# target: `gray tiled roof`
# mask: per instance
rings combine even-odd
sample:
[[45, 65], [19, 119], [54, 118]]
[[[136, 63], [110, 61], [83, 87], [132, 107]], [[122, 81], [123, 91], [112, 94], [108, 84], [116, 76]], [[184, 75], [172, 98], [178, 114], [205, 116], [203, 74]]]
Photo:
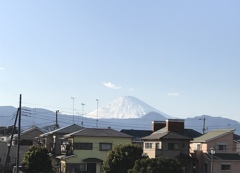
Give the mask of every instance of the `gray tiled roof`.
[[[236, 160], [240, 161], [240, 155], [237, 153], [217, 153], [213, 155], [213, 159], [216, 160], [223, 160], [221, 161], [226, 160], [224, 161], [232, 160]], [[205, 157], [209, 159], [210, 161], [212, 157], [211, 154], [207, 153], [204, 153]]]
[[76, 136], [80, 136], [97, 137], [111, 137], [128, 138], [132, 138], [132, 136], [128, 135], [112, 129], [107, 129], [91, 128], [86, 128], [81, 130], [65, 135], [64, 134], [64, 138], [72, 137]]
[[131, 129], [131, 130], [122, 129], [120, 132], [130, 135], [134, 137], [139, 137], [140, 138], [151, 135], [153, 132], [152, 130], [135, 130]]
[[219, 130], [214, 130], [207, 133], [199, 137], [195, 138], [194, 138], [192, 142], [207, 142], [211, 140], [215, 139], [228, 134], [229, 133], [233, 133], [234, 129], [223, 129]]
[[149, 136], [147, 136], [140, 139], [145, 140], [155, 140], [166, 139], [164, 140], [168, 139], [167, 140], [171, 139], [184, 140], [189, 140], [193, 139], [186, 136], [173, 132], [166, 131], [168, 132], [158, 133], [154, 133]]
[[84, 127], [74, 124], [72, 125], [61, 128], [45, 133], [39, 136], [41, 136], [41, 137], [50, 135], [51, 134], [68, 134], [79, 130], [84, 129]]

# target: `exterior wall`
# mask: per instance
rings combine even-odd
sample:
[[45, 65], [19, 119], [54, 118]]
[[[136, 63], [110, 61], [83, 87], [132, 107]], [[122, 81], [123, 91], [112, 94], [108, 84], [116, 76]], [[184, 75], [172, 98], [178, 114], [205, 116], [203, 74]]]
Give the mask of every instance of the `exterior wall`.
[[236, 152], [240, 153], [240, 142], [237, 142], [236, 145]]
[[[162, 141], [162, 151], [163, 149], [162, 156], [165, 157], [175, 157], [179, 155], [180, 155], [180, 153], [187, 155], [189, 155], [189, 150], [190, 144], [188, 140], [164, 140], [166, 141]], [[169, 150], [168, 148], [168, 144], [170, 143], [175, 143], [179, 144], [179, 149], [173, 150]]]
[[[211, 147], [214, 147], [217, 153], [231, 153], [235, 152], [234, 148], [233, 133], [229, 133], [229, 134], [223, 136], [211, 141], [207, 142], [207, 146], [206, 148], [202, 148], [202, 151], [206, 153], [207, 152], [209, 152]], [[218, 150], [217, 147], [218, 144], [226, 144], [227, 146], [226, 150]]]
[[[161, 148], [157, 149], [156, 146], [157, 143], [160, 143], [160, 141], [144, 141], [143, 146], [143, 153], [145, 154], [150, 158], [155, 158], [157, 154], [158, 155], [161, 155], [162, 151], [162, 150]], [[146, 143], [150, 143], [152, 144], [152, 148], [147, 148], [145, 147]], [[162, 146], [162, 143], [161, 144]]]
[[[77, 156], [76, 157], [72, 157], [61, 161], [61, 168], [65, 167], [64, 166], [64, 164], [66, 164], [65, 169], [66, 167], [65, 172], [63, 171], [65, 170], [61, 170], [63, 173], [68, 172], [68, 171], [71, 172], [73, 168], [78, 167], [79, 169], [79, 164], [82, 163], [86, 163], [82, 161], [84, 160], [82, 159], [91, 158], [95, 158], [100, 159], [104, 161], [109, 151], [100, 151], [99, 148], [99, 144], [102, 143], [112, 143], [112, 149], [116, 146], [120, 144], [131, 144], [131, 138], [116, 138], [110, 137], [112, 138], [106, 137], [75, 137], [74, 139], [74, 143], [80, 143], [78, 142], [87, 143], [93, 143], [93, 149], [91, 150], [73, 150], [73, 154]], [[96, 163], [96, 173], [101, 173], [101, 169], [102, 163]]]
[[[155, 158], [159, 156], [166, 157], [175, 157], [179, 155], [180, 155], [180, 153], [187, 155], [189, 155], [189, 141], [185, 140], [165, 140], [161, 141], [145, 141], [144, 144], [143, 153], [147, 154], [149, 157], [150, 158]], [[175, 143], [179, 145], [179, 149], [170, 150], [168, 147], [169, 142], [170, 143]], [[152, 148], [145, 148], [145, 144], [148, 143], [152, 143]], [[160, 147], [161, 148], [156, 148], [157, 144], [158, 142]]]
[[98, 158], [102, 160], [105, 160], [106, 156], [108, 153], [108, 151], [100, 151], [99, 148], [99, 143], [112, 143], [112, 149], [116, 146], [120, 144], [131, 144], [131, 138], [116, 138], [92, 137], [76, 138], [75, 136], [74, 140], [74, 144], [76, 142], [86, 142], [93, 143], [93, 150], [74, 150], [73, 153], [74, 154], [78, 156], [77, 158], [72, 158], [68, 160], [71, 160], [71, 163], [79, 163], [79, 160], [86, 159], [84, 158], [94, 157]]
[[[8, 151], [8, 147], [6, 142], [4, 142], [0, 141], [0, 163], [3, 167], [4, 166], [6, 158], [7, 153]], [[11, 149], [10, 156], [9, 154], [10, 158], [10, 163], [8, 164], [11, 168], [12, 165], [15, 165], [16, 153], [16, 147], [12, 146]]]
[[[240, 171], [240, 166], [239, 161], [219, 161], [213, 160], [212, 164], [213, 168], [212, 168], [213, 170], [212, 171], [218, 173], [225, 173], [227, 172], [232, 173], [239, 173]], [[221, 170], [221, 165], [223, 164], [230, 164], [231, 166], [231, 170]], [[211, 163], [210, 161], [208, 164], [208, 171], [211, 172]]]
[[21, 135], [21, 139], [30, 140], [34, 141], [34, 144], [38, 143], [36, 142], [38, 141], [34, 138], [37, 137], [42, 134], [44, 133], [42, 132], [41, 131], [37, 129], [34, 129]]

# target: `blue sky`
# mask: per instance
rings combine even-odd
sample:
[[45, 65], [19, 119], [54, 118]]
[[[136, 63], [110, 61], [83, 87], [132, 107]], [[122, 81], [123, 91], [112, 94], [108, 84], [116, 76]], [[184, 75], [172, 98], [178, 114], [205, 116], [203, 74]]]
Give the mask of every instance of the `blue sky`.
[[122, 96], [134, 96], [163, 112], [169, 115], [181, 118], [197, 116], [203, 114], [226, 117], [240, 121], [240, 19], [239, 1], [214, 0], [210, 1], [192, 1], [188, 0], [158, 1], [128, 0], [114, 1], [86, 1], [74, 0], [70, 1], [56, 0], [49, 1], [45, 0], [39, 1], [0, 1], [0, 106], [9, 105], [18, 106], [19, 93], [23, 98], [23, 106], [47, 108], [54, 111], [59, 110], [65, 113], [72, 113], [73, 100], [70, 98], [75, 96], [74, 103], [77, 112], [82, 110], [81, 103], [85, 103], [85, 111], [90, 112], [96, 108], [98, 98], [100, 107]]

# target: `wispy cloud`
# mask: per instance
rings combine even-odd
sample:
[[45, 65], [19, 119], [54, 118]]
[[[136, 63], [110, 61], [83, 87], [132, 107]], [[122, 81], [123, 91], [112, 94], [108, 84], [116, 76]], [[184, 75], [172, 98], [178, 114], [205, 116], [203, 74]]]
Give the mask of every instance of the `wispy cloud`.
[[130, 91], [134, 91], [134, 90], [131, 86], [129, 89]]
[[5, 68], [1, 67], [0, 66], [0, 70], [5, 70]]
[[168, 96], [179, 96], [179, 93], [168, 93]]
[[118, 86], [110, 82], [104, 83], [106, 82], [103, 83], [104, 85], [105, 86], [112, 89], [121, 89], [121, 86]]

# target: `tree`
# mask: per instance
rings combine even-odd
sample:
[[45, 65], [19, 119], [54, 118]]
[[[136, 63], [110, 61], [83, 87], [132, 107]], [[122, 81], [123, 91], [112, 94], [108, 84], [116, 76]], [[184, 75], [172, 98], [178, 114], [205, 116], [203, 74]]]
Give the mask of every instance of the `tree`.
[[133, 168], [135, 161], [142, 158], [142, 148], [138, 145], [129, 144], [125, 145], [119, 145], [115, 147], [112, 151], [110, 151], [103, 163], [103, 167], [102, 165], [103, 171], [105, 173], [127, 173], [128, 170], [132, 168]]
[[31, 146], [28, 152], [26, 152], [22, 163], [23, 169], [25, 173], [49, 173], [53, 172], [52, 169], [51, 161], [49, 156], [48, 153], [47, 149], [45, 147], [35, 146]]
[[182, 173], [183, 171], [183, 170], [180, 164], [177, 160], [172, 158], [167, 158], [160, 157], [156, 158], [146, 158], [140, 159], [136, 161], [134, 166], [132, 170], [128, 170], [130, 171], [127, 173]]

